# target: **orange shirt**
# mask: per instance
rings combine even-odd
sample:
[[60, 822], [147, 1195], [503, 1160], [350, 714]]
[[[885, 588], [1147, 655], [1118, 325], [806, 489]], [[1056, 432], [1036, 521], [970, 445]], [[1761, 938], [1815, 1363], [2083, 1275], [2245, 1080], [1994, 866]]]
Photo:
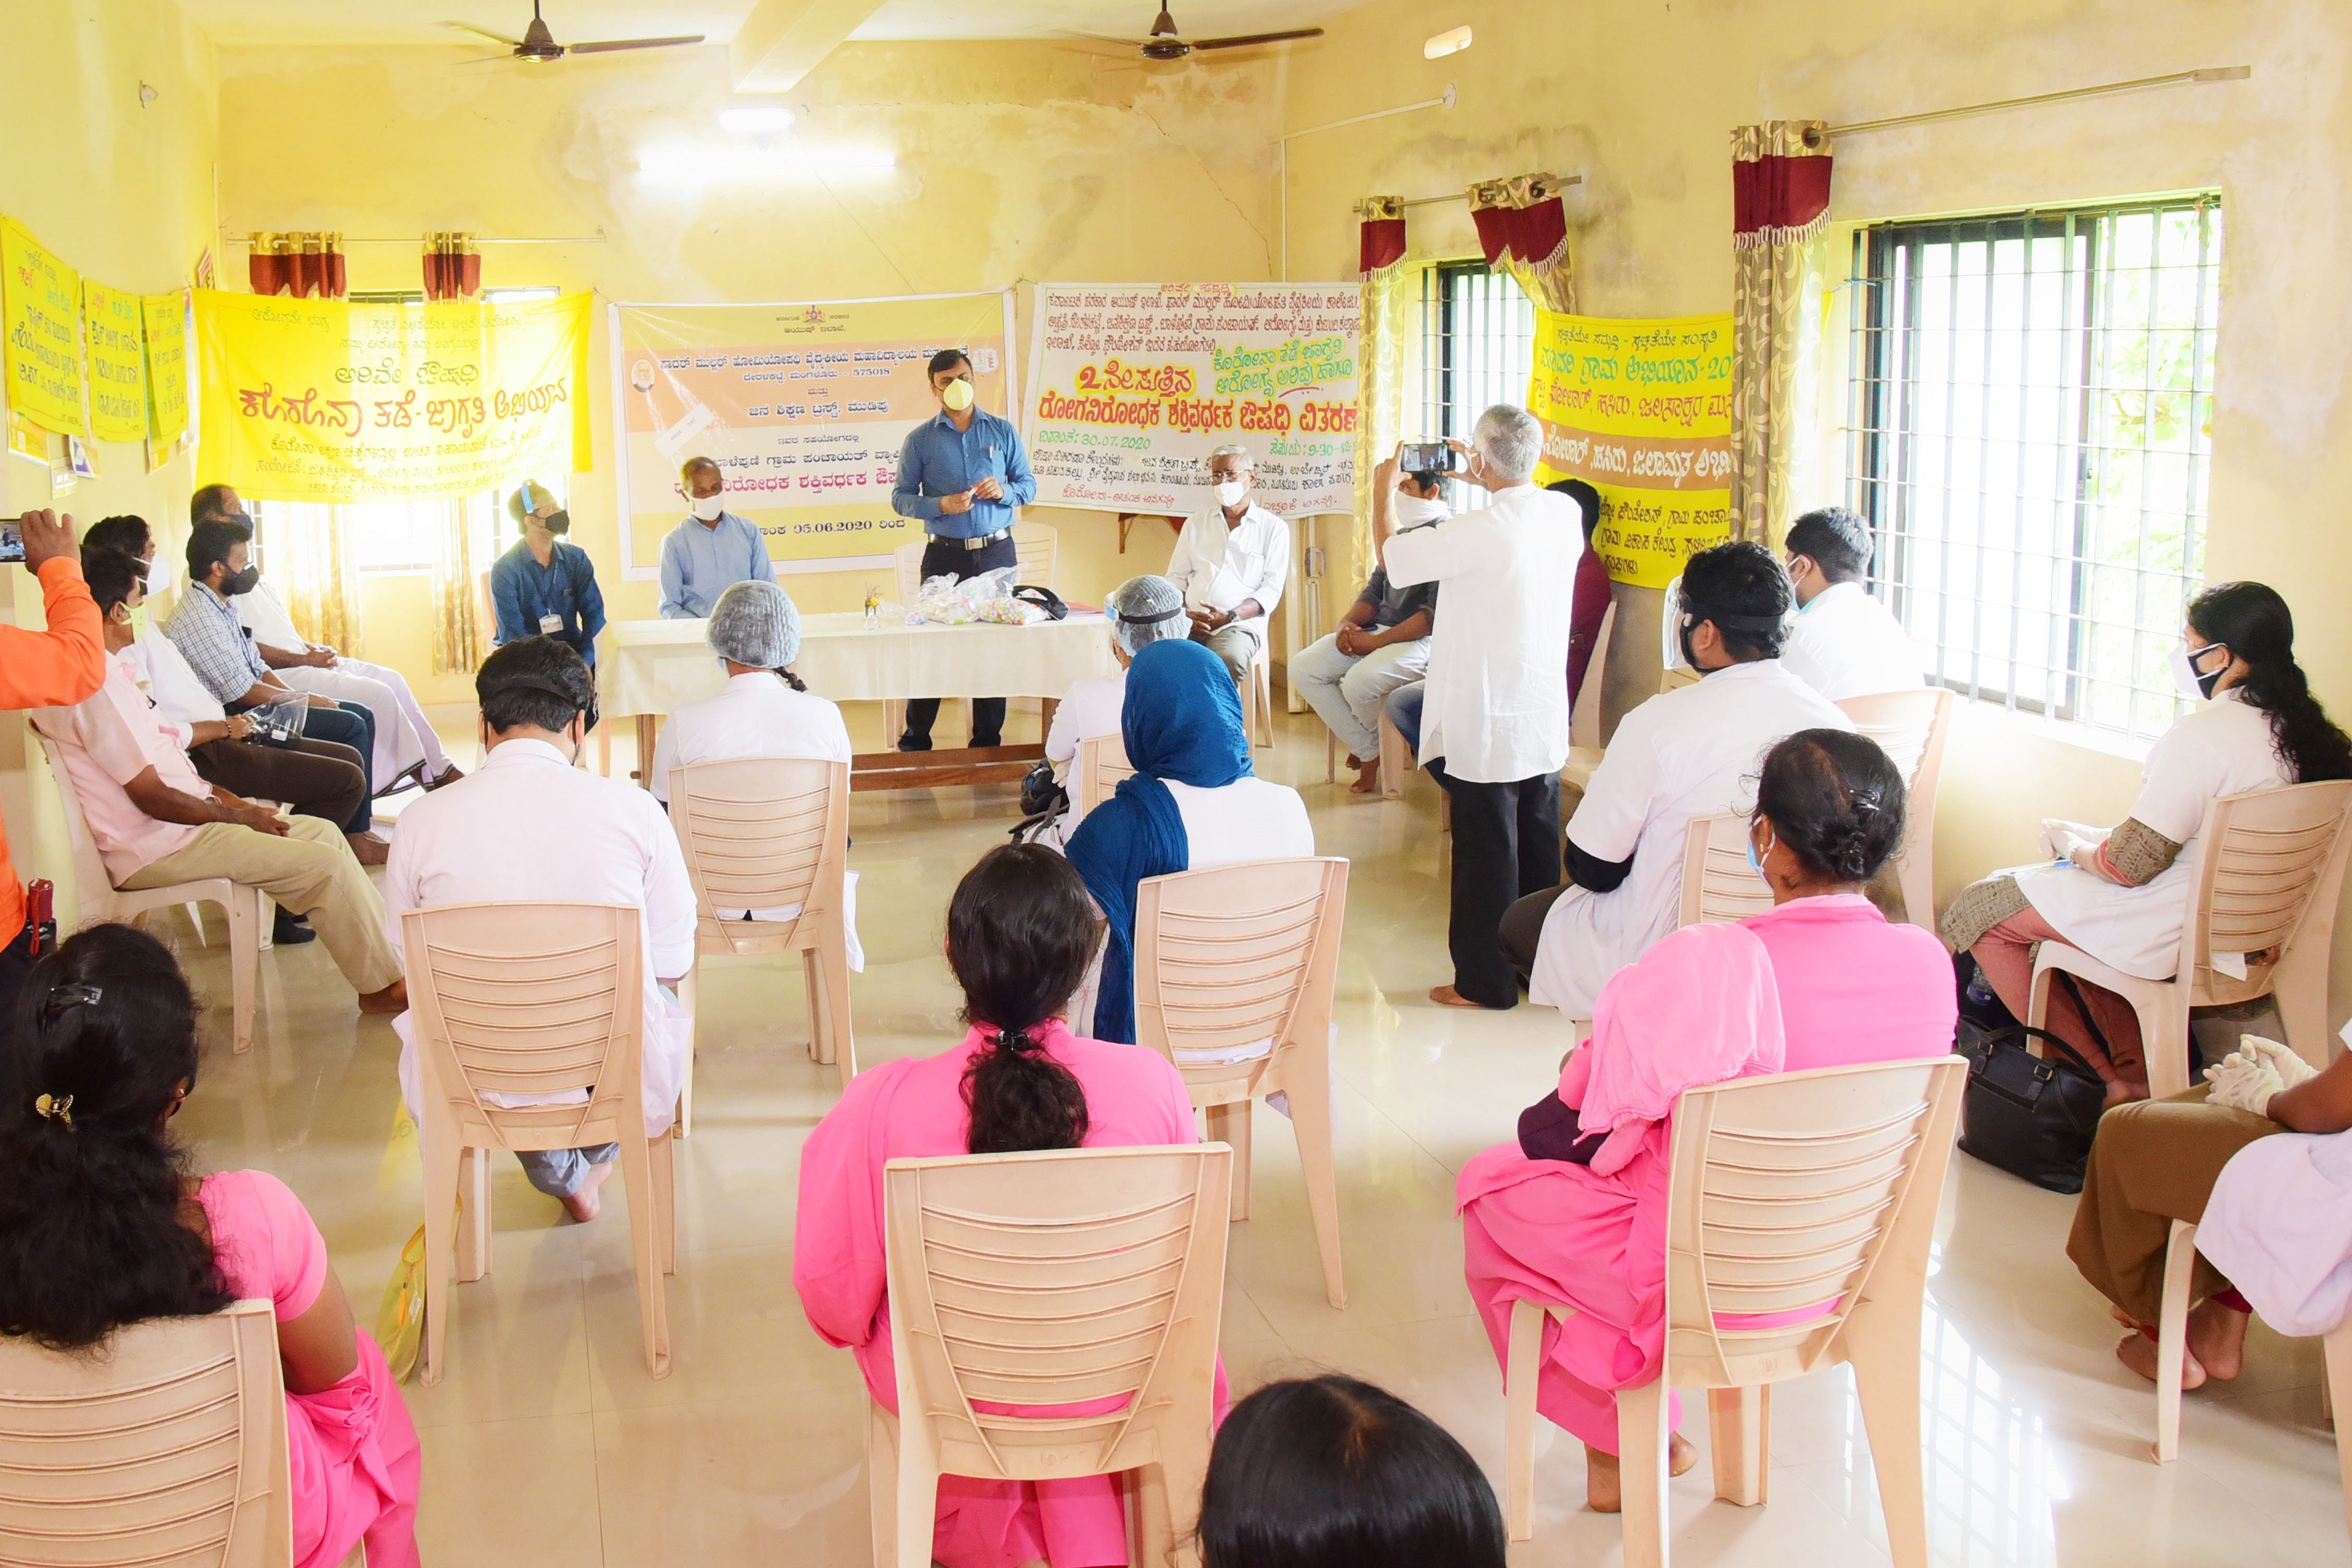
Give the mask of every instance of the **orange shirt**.
[[[103, 685], [107, 663], [99, 613], [75, 559], [61, 556], [42, 563], [38, 575], [43, 587], [47, 630], [40, 633], [0, 624], [0, 710], [8, 710], [72, 705], [87, 700]], [[14, 941], [25, 926], [26, 912], [24, 889], [8, 855], [5, 826], [0, 826], [0, 946]]]

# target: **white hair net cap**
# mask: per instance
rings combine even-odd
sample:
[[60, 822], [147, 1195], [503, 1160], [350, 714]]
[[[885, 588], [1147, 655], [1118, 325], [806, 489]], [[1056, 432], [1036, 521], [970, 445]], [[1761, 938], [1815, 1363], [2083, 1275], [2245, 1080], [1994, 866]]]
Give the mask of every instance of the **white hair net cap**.
[[715, 653], [738, 664], [770, 669], [787, 668], [799, 652], [801, 638], [798, 610], [783, 589], [774, 582], [753, 579], [739, 582], [727, 588], [714, 605], [706, 630], [707, 642]]
[[1162, 575], [1146, 574], [1129, 579], [1111, 593], [1106, 605], [1117, 643], [1131, 657], [1150, 643], [1189, 636], [1190, 627], [1181, 590], [1170, 579]]

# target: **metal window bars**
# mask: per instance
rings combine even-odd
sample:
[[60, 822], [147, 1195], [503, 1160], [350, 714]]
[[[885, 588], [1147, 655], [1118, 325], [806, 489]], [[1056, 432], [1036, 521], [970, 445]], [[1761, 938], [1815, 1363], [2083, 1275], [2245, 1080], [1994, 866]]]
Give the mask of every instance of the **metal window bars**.
[[1873, 226], [1857, 234], [1851, 289], [1847, 495], [1878, 538], [1872, 584], [1932, 655], [1935, 679], [1970, 696], [2144, 738], [2159, 733], [2185, 710], [2166, 669], [2186, 603], [2202, 584], [2222, 221], [2219, 199], [2211, 196]]
[[[1422, 430], [1427, 437], [1467, 440], [1480, 413], [1496, 403], [1525, 404], [1533, 359], [1534, 307], [1513, 278], [1475, 262], [1435, 266], [1423, 272], [1420, 367]], [[1447, 483], [1447, 501], [1458, 510], [1475, 504], [1470, 488], [1457, 479]]]

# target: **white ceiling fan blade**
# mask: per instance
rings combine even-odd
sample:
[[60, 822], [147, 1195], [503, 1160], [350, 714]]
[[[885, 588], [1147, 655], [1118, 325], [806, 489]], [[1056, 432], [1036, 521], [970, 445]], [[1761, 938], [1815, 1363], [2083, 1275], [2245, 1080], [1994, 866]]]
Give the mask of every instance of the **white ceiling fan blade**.
[[520, 41], [467, 23], [450, 21], [444, 24], [446, 27], [472, 34], [479, 37], [510, 48], [520, 47]]
[[599, 41], [567, 45], [567, 52], [573, 55], [613, 52], [698, 45], [704, 41], [702, 35]]

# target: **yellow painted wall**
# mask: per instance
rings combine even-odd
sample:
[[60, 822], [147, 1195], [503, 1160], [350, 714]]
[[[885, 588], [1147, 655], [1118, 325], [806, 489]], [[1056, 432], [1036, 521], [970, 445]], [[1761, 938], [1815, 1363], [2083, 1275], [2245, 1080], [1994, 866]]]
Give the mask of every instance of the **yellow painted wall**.
[[[658, 139], [718, 133], [715, 115], [730, 95], [727, 50], [711, 47], [604, 61], [573, 60], [548, 72], [458, 68], [470, 48], [224, 49], [221, 54], [223, 203], [230, 229], [329, 228], [377, 237], [457, 227], [496, 236], [608, 236], [602, 245], [489, 248], [485, 282], [597, 289], [609, 299], [677, 301], [827, 299], [982, 289], [1034, 280], [1254, 280], [1273, 276], [1273, 145], [1278, 121], [1278, 77], [1272, 64], [1148, 73], [1047, 45], [873, 44], [840, 49], [791, 94], [808, 142], [887, 146], [899, 166], [885, 175], [686, 185], [637, 172], [637, 148]], [[656, 585], [621, 580], [606, 375], [605, 319], [599, 311], [591, 357], [596, 470], [572, 479], [572, 539], [589, 551], [615, 618], [654, 616]], [[1163, 567], [1174, 535], [1157, 522], [1139, 526], [1124, 557], [1109, 515], [1038, 508], [1028, 515], [1060, 528], [1064, 593], [1090, 600], [1128, 575]], [[420, 676], [431, 667], [422, 578], [373, 577], [366, 589], [367, 656]], [[354, 289], [415, 289], [420, 274], [415, 247], [352, 247]], [[850, 609], [877, 574], [864, 571], [785, 578], [803, 609]], [[418, 680], [426, 701], [469, 701], [467, 680]], [[1021, 289], [1018, 330], [1025, 352], [1030, 290]]]
[[[184, 285], [210, 237], [216, 112], [212, 45], [168, 0], [8, 0], [0, 9], [0, 59], [7, 60], [7, 138], [0, 147], [0, 212], [21, 221], [68, 264], [116, 289], [152, 293]], [[19, 875], [58, 881], [63, 914], [70, 919], [72, 882], [58, 809], [37, 746], [17, 714], [0, 715], [0, 809]], [[142, 446], [99, 445], [93, 447], [100, 475], [53, 503], [86, 524], [119, 511], [173, 524], [183, 539], [191, 461], [184, 456], [149, 476]], [[52, 504], [47, 469], [15, 457], [0, 455], [0, 516]], [[44, 623], [38, 584], [18, 566], [0, 567], [0, 616], [36, 628]], [[141, 107], [142, 81], [156, 89], [153, 103]]]
[[[1730, 308], [1729, 129], [1765, 118], [1821, 118], [1836, 124], [2213, 66], [2252, 65], [2251, 82], [2157, 91], [1848, 138], [1838, 142], [1832, 218], [1849, 223], [2215, 188], [2222, 194], [2227, 228], [2210, 494], [2210, 576], [2260, 576], [2295, 605], [2303, 662], [2336, 713], [2352, 720], [2352, 532], [2343, 522], [2352, 472], [2352, 412], [2344, 395], [2352, 334], [2347, 174], [2352, 174], [2352, 102], [2341, 89], [2352, 55], [2352, 9], [2323, 0], [1461, 0], [1434, 10], [1423, 0], [1377, 0], [1328, 22], [1328, 38], [1297, 56], [1284, 111], [1291, 131], [1431, 96], [1455, 82], [1460, 104], [1293, 141], [1288, 160], [1292, 276], [1347, 277], [1354, 267], [1356, 197], [1445, 194], [1477, 179], [1544, 169], [1584, 175], [1567, 199], [1582, 308], [1601, 315], [1675, 315]], [[2137, 780], [2133, 760], [1981, 709], [1965, 715], [1950, 753], [1937, 837], [1937, 881], [1946, 893], [1990, 868], [2031, 858], [2040, 815], [2112, 822], [2128, 808]], [[1476, 251], [1465, 205], [1412, 208], [1412, 255], [1450, 258]], [[1422, 37], [1461, 22], [1475, 29], [1471, 50], [1436, 62], [1420, 58]], [[2352, 917], [2339, 919], [2336, 1016], [2352, 1009]], [[1632, 647], [1655, 658], [1655, 596], [1628, 608]], [[1612, 707], [1620, 707], [1654, 677], [1630, 659], [1612, 668]], [[1843, 416], [1845, 366], [1831, 359], [1822, 393], [1825, 419]]]

